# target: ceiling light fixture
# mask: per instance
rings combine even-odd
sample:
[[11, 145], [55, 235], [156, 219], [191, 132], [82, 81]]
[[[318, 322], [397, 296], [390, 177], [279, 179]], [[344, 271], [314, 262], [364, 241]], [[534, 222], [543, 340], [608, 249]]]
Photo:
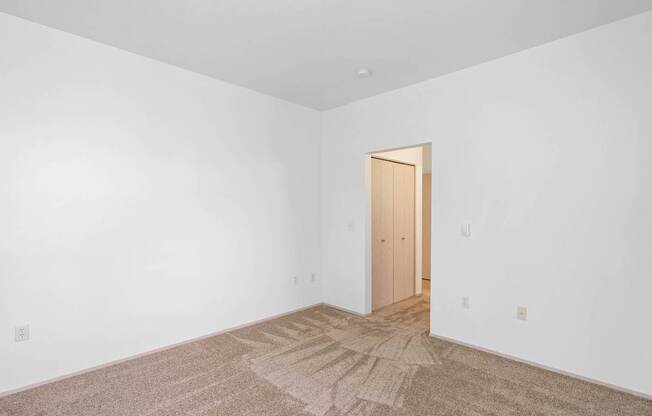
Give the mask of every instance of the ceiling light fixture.
[[372, 73], [372, 71], [368, 68], [364, 67], [359, 69], [358, 68], [357, 74], [358, 78], [367, 78], [371, 77]]

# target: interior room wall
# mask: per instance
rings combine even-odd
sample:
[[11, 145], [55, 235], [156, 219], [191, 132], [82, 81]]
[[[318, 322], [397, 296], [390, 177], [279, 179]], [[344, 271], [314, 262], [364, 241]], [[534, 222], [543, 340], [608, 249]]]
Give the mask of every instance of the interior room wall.
[[422, 247], [422, 278], [429, 281], [431, 277], [431, 209], [431, 187], [432, 177], [431, 173], [424, 173], [422, 181]]
[[[416, 296], [422, 293], [422, 284], [421, 280], [422, 268], [422, 192], [423, 158], [423, 149], [421, 146], [372, 153], [371, 156], [376, 156], [388, 160], [415, 165], [415, 285], [414, 287]], [[371, 294], [369, 290], [367, 304], [366, 313], [371, 312]], [[366, 249], [366, 254], [371, 259], [371, 245], [369, 244]], [[367, 183], [367, 189], [369, 193], [369, 199], [371, 196], [371, 183]], [[369, 201], [369, 209], [366, 216], [371, 217], [371, 206]], [[369, 282], [371, 282], [371, 270], [367, 270]], [[370, 218], [366, 222], [370, 224]], [[371, 228], [368, 232], [371, 233]]]
[[430, 144], [423, 147], [423, 165], [422, 188], [422, 278], [430, 281], [431, 273], [431, 242], [432, 208], [431, 204], [432, 160], [432, 145]]
[[[433, 142], [432, 167], [432, 286], [431, 333], [443, 336], [647, 394], [652, 393], [652, 331], [648, 331], [652, 307], [652, 260], [648, 254], [652, 245], [652, 195], [652, 168], [648, 160], [652, 150], [652, 53], [652, 13], [646, 13], [433, 80], [371, 98], [326, 112], [322, 145], [322, 267], [325, 301], [360, 312], [365, 311], [365, 157], [369, 151]], [[516, 305], [528, 306], [528, 321], [516, 320]], [[462, 221], [472, 221], [471, 238], [459, 235]], [[461, 308], [461, 297], [470, 297], [470, 310]]]
[[[0, 13], [0, 329], [0, 392], [2, 392], [320, 302], [319, 275], [313, 283], [309, 273], [319, 271], [319, 152], [320, 116], [318, 112]], [[31, 340], [14, 343], [14, 325], [30, 324]]]

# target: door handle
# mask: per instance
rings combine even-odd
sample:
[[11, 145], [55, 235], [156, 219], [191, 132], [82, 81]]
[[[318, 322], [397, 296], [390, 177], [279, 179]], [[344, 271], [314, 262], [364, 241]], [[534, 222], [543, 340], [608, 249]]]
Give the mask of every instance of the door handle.
[[405, 237], [401, 237], [401, 240], [405, 240], [406, 238]]
[[385, 242], [386, 240], [385, 239], [381, 239], [381, 242]]

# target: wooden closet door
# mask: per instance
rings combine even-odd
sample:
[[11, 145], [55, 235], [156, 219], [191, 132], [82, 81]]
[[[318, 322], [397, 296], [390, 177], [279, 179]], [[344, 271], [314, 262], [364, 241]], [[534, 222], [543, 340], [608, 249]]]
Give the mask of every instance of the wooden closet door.
[[394, 169], [394, 301], [397, 302], [414, 295], [415, 270], [415, 166], [395, 164]]
[[394, 239], [393, 227], [394, 215], [394, 194], [393, 163], [372, 158], [372, 309], [376, 309], [394, 302], [394, 255], [393, 251]]

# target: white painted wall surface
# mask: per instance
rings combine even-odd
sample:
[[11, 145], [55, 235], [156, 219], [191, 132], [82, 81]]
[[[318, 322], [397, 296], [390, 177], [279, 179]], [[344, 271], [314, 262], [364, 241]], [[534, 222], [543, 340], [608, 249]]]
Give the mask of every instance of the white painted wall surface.
[[[319, 264], [319, 113], [241, 88], [5, 15], [0, 13], [0, 329], [0, 392], [5, 391], [311, 304], [321, 300], [318, 284], [310, 282], [309, 275]], [[14, 344], [14, 325], [31, 324], [31, 341]], [[299, 275], [299, 286], [292, 283], [292, 275]]]
[[[375, 156], [389, 160], [411, 164], [415, 166], [415, 269], [415, 294], [422, 294], [422, 222], [423, 154], [423, 150], [422, 146], [413, 147], [372, 153], [371, 156]], [[371, 236], [371, 182], [369, 181], [366, 185], [367, 192], [369, 196], [366, 222], [369, 227], [367, 233]], [[371, 290], [367, 290], [367, 295], [365, 312], [370, 314], [372, 305]], [[366, 246], [366, 254], [369, 258], [370, 265], [371, 263], [371, 240]], [[366, 271], [369, 286], [372, 282], [371, 267], [368, 267]], [[369, 169], [371, 169], [371, 164], [369, 163]], [[372, 172], [368, 172], [369, 177]]]
[[[652, 303], [649, 299], [652, 292], [652, 168], [652, 12], [638, 16], [440, 78], [338, 108], [325, 114], [322, 148], [322, 217], [324, 301], [361, 312], [365, 306], [365, 153], [433, 141], [432, 332], [437, 334], [652, 395]], [[472, 219], [472, 238], [460, 237], [460, 222]], [[516, 305], [528, 306], [529, 321], [515, 320]], [[470, 310], [461, 309], [461, 296], [470, 296]]]

